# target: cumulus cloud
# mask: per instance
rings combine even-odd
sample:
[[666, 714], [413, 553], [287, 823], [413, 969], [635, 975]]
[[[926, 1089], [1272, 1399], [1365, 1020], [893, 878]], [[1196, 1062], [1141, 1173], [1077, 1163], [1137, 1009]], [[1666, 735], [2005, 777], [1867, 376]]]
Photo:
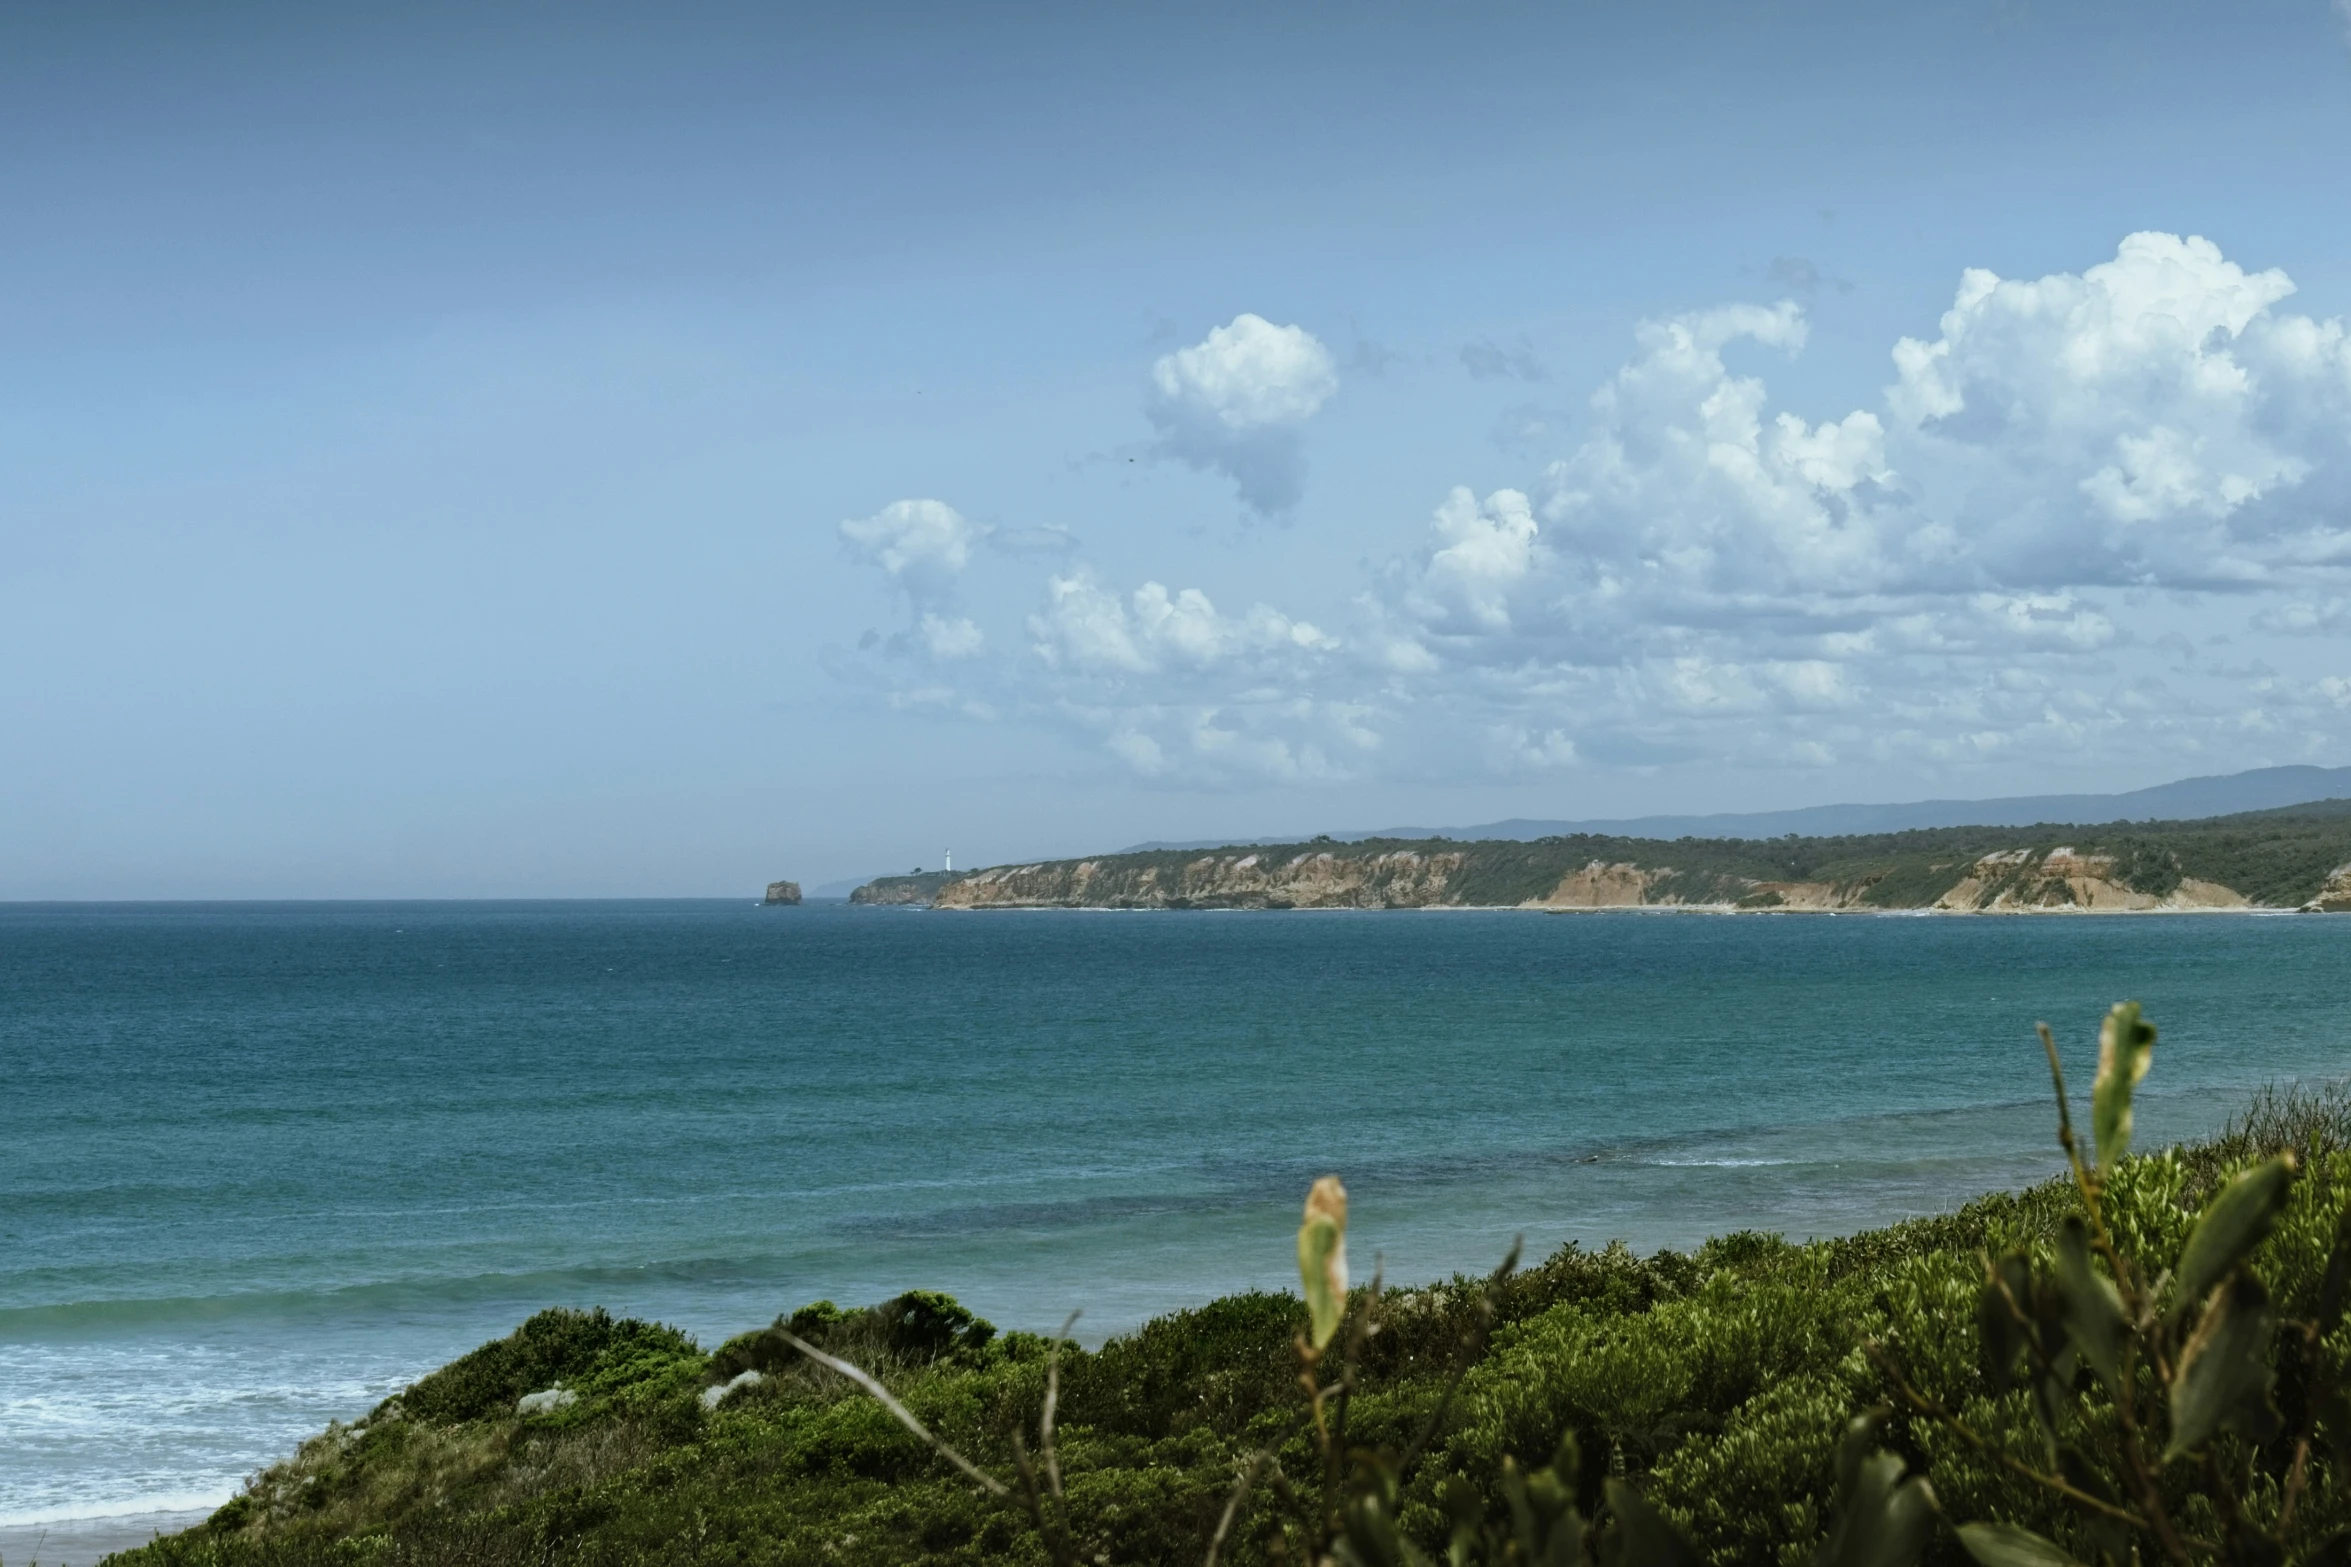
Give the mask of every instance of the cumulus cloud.
[[1102, 585], [1091, 572], [1081, 571], [1048, 579], [1045, 607], [1027, 620], [1035, 654], [1048, 668], [1081, 673], [1151, 673], [1174, 668], [1202, 670], [1268, 656], [1321, 653], [1338, 645], [1311, 623], [1293, 620], [1260, 603], [1240, 618], [1221, 615], [1204, 592], [1192, 587], [1172, 593], [1159, 582], [1147, 582], [1124, 599]]
[[837, 532], [853, 557], [887, 572], [918, 608], [945, 604], [985, 532], [947, 504], [932, 498], [895, 501], [870, 517], [842, 521]]
[[1305, 468], [1300, 430], [1338, 388], [1334, 358], [1313, 335], [1297, 325], [1278, 326], [1252, 313], [1210, 331], [1202, 342], [1163, 356], [1153, 365], [1147, 413], [1159, 433], [1158, 452], [1197, 468], [1221, 473], [1233, 481], [1242, 500], [1262, 515], [1292, 508], [1302, 496]]
[[2351, 402], [2351, 361], [2342, 324], [2275, 310], [2295, 289], [2282, 270], [2248, 273], [2207, 240], [2146, 232], [2124, 239], [2115, 258], [2082, 272], [2017, 281], [1970, 269], [1934, 340], [1904, 339], [1893, 350], [1898, 378], [1886, 401], [1904, 436], [1903, 465], [1985, 575], [2025, 584], [2139, 583], [2194, 588], [2271, 583], [2307, 567], [2351, 561], [2351, 528], [2341, 454]]
[[[2078, 745], [2127, 725], [2213, 735], [2242, 715], [2174, 689], [2155, 702], [2123, 665], [2164, 638], [2159, 621], [2249, 617], [2256, 629], [2289, 635], [2334, 629], [2343, 597], [2315, 591], [2351, 570], [2351, 358], [2342, 324], [2281, 311], [2294, 286], [2281, 271], [2247, 271], [2203, 239], [2139, 233], [2087, 271], [2019, 281], [1968, 271], [1934, 337], [1904, 338], [1891, 351], [1895, 376], [1878, 403], [1816, 422], [1772, 408], [1765, 383], [1724, 363], [1733, 342], [1800, 351], [1807, 323], [1794, 303], [1695, 312], [1644, 325], [1633, 357], [1591, 400], [1591, 434], [1526, 492], [1457, 490], [1435, 510], [1423, 549], [1391, 565], [1370, 603], [1388, 666], [1489, 703], [1530, 736], [1554, 713], [1571, 742], [1581, 730], [1751, 761], [1903, 754], [1976, 759], [2020, 745]], [[2297, 597], [2231, 612], [2225, 605], [2299, 584]]]
[[1110, 755], [1137, 777], [1194, 783], [1297, 782], [1347, 777], [1381, 743], [1365, 704], [1349, 694], [1325, 692], [1344, 651], [1339, 638], [1263, 604], [1227, 615], [1199, 588], [1171, 589], [1153, 580], [1122, 594], [1082, 568], [1047, 580], [1043, 603], [1027, 620], [1034, 668], [1054, 718], [1093, 734]]
[[1515, 589], [1533, 575], [1539, 565], [1537, 525], [1526, 496], [1514, 490], [1500, 490], [1480, 502], [1468, 487], [1456, 487], [1436, 512], [1431, 528], [1438, 542], [1410, 589], [1407, 602], [1416, 621], [1435, 632], [1500, 633], [1512, 629], [1510, 600]]
[[[1076, 724], [1138, 776], [1197, 782], [1350, 776], [1531, 776], [1597, 766], [1815, 767], [1873, 761], [1946, 769], [2158, 745], [2179, 771], [2335, 752], [2351, 738], [2351, 662], [2324, 660], [2351, 615], [2351, 342], [2341, 321], [2292, 312], [2286, 274], [2246, 268], [2203, 239], [2146, 232], [2087, 269], [2019, 280], [1968, 270], [1934, 328], [1890, 346], [1890, 380], [1868, 399], [1818, 416], [1776, 406], [1753, 353], [1801, 353], [1808, 320], [1794, 301], [1698, 310], [1642, 324], [1628, 360], [1593, 393], [1573, 447], [1519, 487], [1442, 492], [1414, 543], [1375, 568], [1348, 608], [1220, 610], [1201, 589], [1113, 588], [1084, 566], [1049, 577], [1015, 673], [1031, 711]], [[1160, 363], [1162, 430], [1295, 431], [1336, 382], [1307, 335], [1246, 317]], [[907, 543], [907, 561], [944, 559], [945, 545]]]

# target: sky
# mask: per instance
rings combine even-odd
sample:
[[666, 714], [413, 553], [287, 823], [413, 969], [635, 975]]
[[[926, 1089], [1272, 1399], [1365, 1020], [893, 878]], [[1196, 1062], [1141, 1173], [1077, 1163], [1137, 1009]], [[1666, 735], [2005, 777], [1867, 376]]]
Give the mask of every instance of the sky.
[[1099, 851], [1145, 841], [2134, 787], [2351, 751], [2351, 10], [2332, 3], [1823, 3], [1322, 5], [10, 5], [0, 18], [0, 898], [677, 896]]

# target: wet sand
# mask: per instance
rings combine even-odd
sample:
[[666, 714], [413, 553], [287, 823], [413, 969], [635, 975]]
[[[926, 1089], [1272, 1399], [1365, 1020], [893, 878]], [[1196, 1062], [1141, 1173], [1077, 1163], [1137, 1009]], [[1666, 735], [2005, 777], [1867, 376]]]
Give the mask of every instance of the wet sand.
[[0, 1563], [10, 1567], [91, 1567], [109, 1554], [149, 1543], [155, 1536], [180, 1531], [203, 1521], [208, 1510], [127, 1514], [38, 1524], [0, 1525]]

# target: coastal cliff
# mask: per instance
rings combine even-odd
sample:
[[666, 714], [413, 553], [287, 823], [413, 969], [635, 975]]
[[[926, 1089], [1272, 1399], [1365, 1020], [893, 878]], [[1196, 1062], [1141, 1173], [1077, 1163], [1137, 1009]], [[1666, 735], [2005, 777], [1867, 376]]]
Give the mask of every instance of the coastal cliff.
[[852, 891], [849, 902], [860, 905], [925, 907], [930, 905], [940, 888], [959, 879], [959, 872], [932, 871], [878, 878]]
[[1943, 829], [1848, 838], [1671, 841], [1577, 836], [1522, 841], [1371, 840], [1196, 851], [1151, 851], [995, 867], [955, 876], [889, 878], [859, 890], [852, 901], [926, 903], [939, 908], [1284, 909], [1533, 908], [1537, 909], [1682, 908], [1740, 912], [1890, 910], [2004, 914], [2162, 912], [2259, 908], [2351, 912], [2351, 801], [2194, 822]]

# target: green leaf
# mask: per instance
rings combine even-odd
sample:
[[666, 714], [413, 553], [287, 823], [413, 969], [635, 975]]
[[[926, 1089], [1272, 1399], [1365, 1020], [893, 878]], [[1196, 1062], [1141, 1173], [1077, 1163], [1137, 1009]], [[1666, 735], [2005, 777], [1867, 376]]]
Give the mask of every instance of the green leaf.
[[2295, 1156], [2289, 1152], [2240, 1172], [2227, 1182], [2207, 1206], [2185, 1244], [2175, 1274], [2175, 1298], [2172, 1310], [2175, 1319], [2199, 1303], [2267, 1237], [2287, 1202], [2296, 1168]]
[[2137, 1002], [2122, 1002], [2114, 1005], [2101, 1027], [2099, 1062], [2093, 1089], [2093, 1128], [2097, 1167], [2106, 1172], [2127, 1153], [2132, 1138], [2132, 1101], [2134, 1090], [2148, 1072], [2157, 1029], [2143, 1020]]
[[2304, 1567], [2351, 1567], [2351, 1529], [2339, 1530], [2325, 1538], [2303, 1558]]
[[1932, 1536], [1936, 1513], [1932, 1490], [1922, 1477], [1903, 1478], [1905, 1465], [1900, 1457], [1883, 1451], [1866, 1451], [1884, 1417], [1884, 1411], [1873, 1411], [1853, 1420], [1840, 1447], [1838, 1463], [1842, 1485], [1842, 1506], [1815, 1559], [1816, 1567], [1913, 1567]]
[[[2105, 1473], [2077, 1446], [2068, 1443], [2059, 1450], [2059, 1471], [2064, 1479], [2077, 1490], [2119, 1509], [2123, 1500]], [[2132, 1527], [2117, 1517], [2084, 1511], [2079, 1523], [2084, 1542], [2094, 1548], [2094, 1554], [2119, 1563], [2132, 1560]]]
[[1331, 1556], [1345, 1567], [1429, 1567], [1428, 1557], [1401, 1533], [1397, 1520], [1399, 1481], [1395, 1468], [1381, 1456], [1359, 1454], [1350, 1481], [1353, 1492], [1344, 1507], [1342, 1536], [1332, 1545]]
[[1336, 1175], [1318, 1178], [1307, 1197], [1303, 1222], [1296, 1238], [1302, 1287], [1309, 1311], [1311, 1344], [1318, 1351], [1328, 1346], [1345, 1316], [1348, 1278], [1345, 1250], [1346, 1194]]
[[2317, 1327], [2322, 1335], [2331, 1334], [2342, 1318], [2347, 1296], [2351, 1296], [2351, 1205], [2347, 1205], [2339, 1216], [2318, 1303]]
[[2007, 1392], [2015, 1380], [2015, 1366], [2028, 1341], [2028, 1329], [2017, 1313], [2031, 1311], [2031, 1283], [2027, 1261], [2022, 1254], [2013, 1252], [1988, 1265], [1986, 1282], [1978, 1303], [1978, 1324], [1982, 1374], [1995, 1395]]
[[1612, 1519], [1600, 1542], [1599, 1567], [1701, 1567], [1702, 1559], [1681, 1533], [1625, 1480], [1611, 1477], [1604, 1485], [1604, 1496]]
[[1860, 1482], [1863, 1465], [1875, 1450], [1878, 1436], [1892, 1413], [1889, 1406], [1878, 1405], [1852, 1418], [1841, 1436], [1835, 1456], [1840, 1497], [1849, 1497]]
[[2267, 1441], [2278, 1429], [2279, 1417], [2270, 1396], [2273, 1377], [2268, 1358], [2275, 1324], [2268, 1296], [2257, 1281], [2240, 1272], [2218, 1294], [2183, 1351], [2170, 1387], [2171, 1439], [2164, 1456], [2166, 1462], [2203, 1446], [2217, 1430], [2226, 1428], [2253, 1442]]
[[1523, 1559], [1533, 1560], [1540, 1548], [1539, 1527], [1524, 1477], [1514, 1457], [1505, 1455], [1501, 1466], [1500, 1484], [1511, 1518], [1512, 1535]]
[[2118, 1381], [2121, 1351], [2127, 1329], [2126, 1319], [2115, 1286], [2094, 1268], [2086, 1225], [2078, 1215], [2067, 1215], [2057, 1236], [2057, 1282], [2063, 1304], [2065, 1331], [2084, 1359], [2111, 1388]]
[[2079, 1563], [2053, 1542], [2029, 1530], [2013, 1524], [1994, 1522], [1978, 1522], [1960, 1526], [1956, 1531], [1962, 1545], [1974, 1561], [1985, 1567], [2082, 1567]]

